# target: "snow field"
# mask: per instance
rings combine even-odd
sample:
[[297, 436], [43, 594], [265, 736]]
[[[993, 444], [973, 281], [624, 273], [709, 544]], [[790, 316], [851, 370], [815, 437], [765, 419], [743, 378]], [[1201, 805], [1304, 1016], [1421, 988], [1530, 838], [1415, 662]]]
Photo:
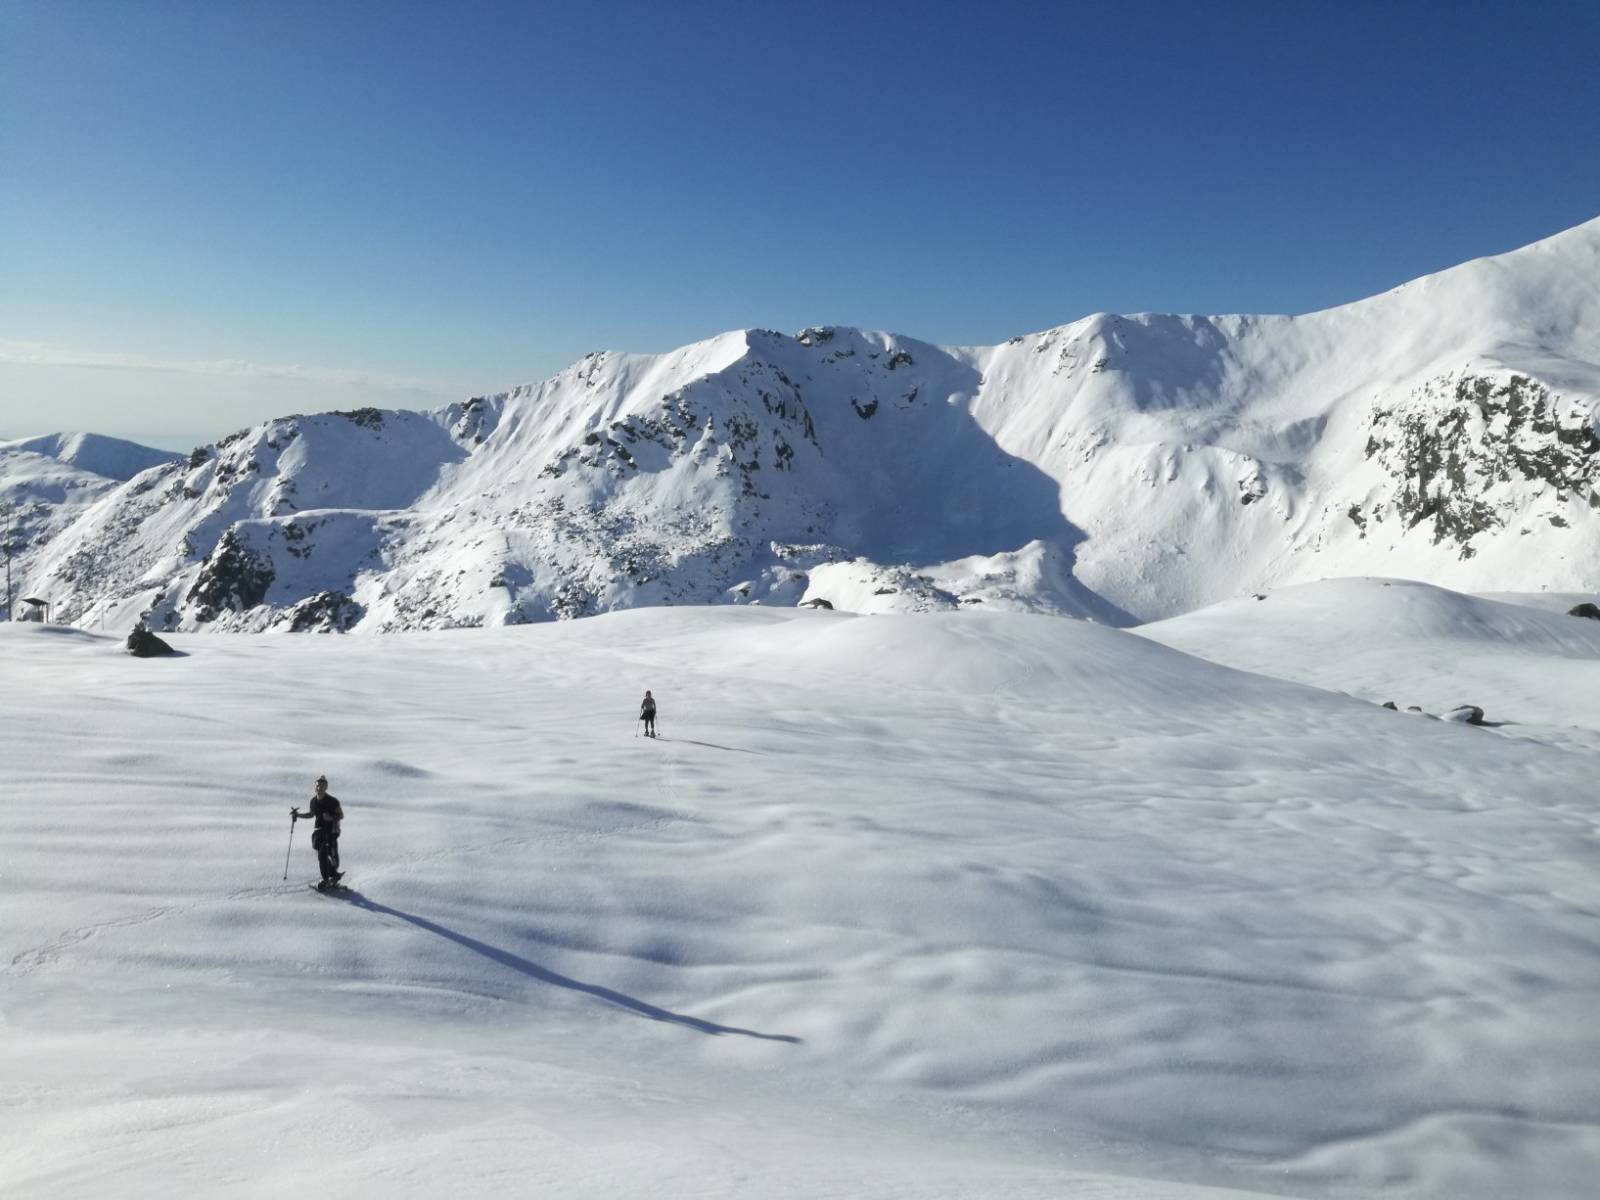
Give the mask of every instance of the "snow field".
[[[8, 803], [0, 807], [0, 1077], [0, 1187], [9, 1195], [170, 1194], [173, 1187], [276, 1196], [302, 1183], [370, 1195], [420, 1195], [489, 1182], [512, 1194], [1201, 1197], [1207, 1184], [1296, 1196], [1584, 1196], [1599, 1148], [1594, 742], [1552, 734], [1557, 709], [1505, 713], [1520, 726], [1483, 730], [1400, 716], [1365, 701], [1200, 660], [1133, 634], [1052, 618], [967, 612], [906, 617], [730, 608], [639, 610], [566, 624], [381, 638], [173, 638], [187, 658], [134, 662], [112, 640], [58, 628], [0, 627]], [[282, 882], [288, 812], [322, 770], [345, 805], [350, 902], [316, 897], [306, 828]], [[1586, 635], [1529, 658], [1469, 624], [1460, 635], [1506, 678], [1541, 678]], [[631, 736], [644, 687], [661, 699], [661, 741]], [[1243, 638], [1219, 629], [1207, 652], [1238, 657]], [[1301, 663], [1302, 674], [1333, 669], [1306, 638]], [[1396, 616], [1395, 645], [1422, 637]]]
[[1351, 578], [1287, 587], [1139, 628], [1139, 635], [1239, 668], [1350, 693], [1376, 703], [1392, 701], [1402, 710], [1415, 705], [1436, 716], [1464, 703], [1483, 707], [1486, 721], [1506, 724], [1508, 735], [1600, 749], [1600, 621], [1566, 615], [1575, 605], [1600, 598], [1589, 594], [1468, 596], [1415, 580]]

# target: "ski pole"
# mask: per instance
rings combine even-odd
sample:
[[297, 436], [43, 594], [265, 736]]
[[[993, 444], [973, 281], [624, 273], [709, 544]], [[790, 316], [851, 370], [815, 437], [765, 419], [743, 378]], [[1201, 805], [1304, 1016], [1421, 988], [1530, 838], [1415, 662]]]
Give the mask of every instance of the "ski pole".
[[292, 814], [291, 821], [291, 830], [286, 856], [283, 879], [286, 880], [290, 857], [292, 850], [292, 842], [293, 834], [298, 818]]

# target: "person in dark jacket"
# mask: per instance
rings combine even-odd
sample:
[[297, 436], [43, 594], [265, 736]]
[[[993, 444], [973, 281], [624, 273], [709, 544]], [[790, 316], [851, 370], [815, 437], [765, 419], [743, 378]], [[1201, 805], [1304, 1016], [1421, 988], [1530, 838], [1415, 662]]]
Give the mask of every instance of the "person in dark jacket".
[[656, 703], [648, 689], [645, 693], [641, 708], [640, 718], [644, 723], [644, 732], [647, 737], [655, 738]]
[[312, 845], [317, 852], [322, 881], [319, 887], [326, 888], [337, 884], [343, 873], [339, 868], [339, 855], [338, 842], [341, 824], [344, 816], [339, 800], [327, 791], [327, 776], [319, 776], [314, 785], [314, 793], [309, 803], [307, 813], [302, 813], [292, 806], [291, 811], [293, 819], [315, 819], [315, 824], [312, 836]]

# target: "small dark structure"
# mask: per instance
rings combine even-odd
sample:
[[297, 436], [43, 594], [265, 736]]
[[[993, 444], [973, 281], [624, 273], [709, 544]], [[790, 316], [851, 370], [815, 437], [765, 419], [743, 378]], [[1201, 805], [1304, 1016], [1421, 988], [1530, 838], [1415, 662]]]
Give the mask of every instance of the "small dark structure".
[[28, 621], [48, 624], [50, 601], [35, 597], [23, 597], [20, 602], [30, 607], [17, 619], [24, 621]]

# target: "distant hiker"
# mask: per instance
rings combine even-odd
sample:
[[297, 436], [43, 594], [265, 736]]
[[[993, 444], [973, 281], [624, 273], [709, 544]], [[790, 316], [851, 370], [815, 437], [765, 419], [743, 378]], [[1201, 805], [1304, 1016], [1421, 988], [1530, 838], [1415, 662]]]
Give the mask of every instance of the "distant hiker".
[[343, 814], [339, 800], [327, 791], [328, 782], [326, 776], [319, 776], [315, 782], [313, 794], [305, 814], [292, 807], [291, 812], [294, 819], [315, 819], [315, 825], [312, 835], [312, 845], [317, 852], [322, 881], [320, 887], [336, 886], [343, 873], [339, 868], [339, 855], [338, 842]]
[[655, 727], [656, 711], [656, 703], [652, 696], [651, 692], [647, 690], [641, 705], [640, 720], [644, 722], [644, 732], [647, 737], [656, 737]]

